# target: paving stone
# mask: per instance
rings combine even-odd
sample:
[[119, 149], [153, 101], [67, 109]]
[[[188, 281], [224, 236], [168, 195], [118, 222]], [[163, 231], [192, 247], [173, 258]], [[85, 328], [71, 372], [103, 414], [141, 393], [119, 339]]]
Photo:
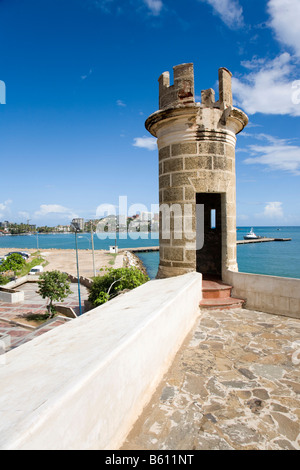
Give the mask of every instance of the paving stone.
[[283, 439], [278, 439], [273, 441], [275, 442], [273, 443], [278, 444], [279, 448], [283, 450], [296, 450], [294, 446], [288, 441]]
[[300, 340], [300, 321], [243, 309], [230, 309], [225, 311], [214, 311], [202, 310], [197, 324], [178, 352], [170, 369], [124, 443], [122, 450], [137, 449], [156, 449], [217, 450], [221, 449], [252, 450], [299, 450], [300, 397], [299, 366], [293, 363], [291, 343]]
[[293, 421], [283, 414], [278, 412], [272, 412], [271, 414], [273, 418], [277, 421], [279, 428], [280, 433], [287, 437], [289, 440], [293, 441], [298, 437], [300, 430], [299, 426], [299, 422], [297, 422]]
[[230, 388], [239, 389], [247, 389], [249, 388], [249, 384], [248, 382], [238, 381], [229, 381], [225, 382], [222, 382], [223, 385]]
[[284, 413], [288, 413], [289, 412], [288, 408], [277, 403], [273, 403], [271, 404], [273, 411], [275, 411]]
[[267, 391], [264, 389], [255, 389], [254, 388], [253, 393], [254, 396], [263, 400], [265, 400], [269, 399], [269, 395]]
[[237, 423], [235, 424], [231, 424], [226, 427], [223, 427], [222, 431], [226, 437], [227, 435], [234, 446], [238, 445], [242, 447], [249, 445], [259, 443], [260, 437], [257, 431], [244, 423]]
[[275, 365], [256, 364], [252, 366], [252, 370], [258, 375], [264, 377], [272, 379], [281, 379], [284, 375], [284, 371], [283, 367]]
[[175, 393], [174, 388], [175, 387], [173, 387], [168, 386], [164, 388], [161, 397], [161, 399], [163, 402], [173, 398]]
[[256, 377], [251, 371], [245, 368], [241, 368], [237, 370], [239, 371], [239, 372], [246, 377], [250, 379], [255, 379]]

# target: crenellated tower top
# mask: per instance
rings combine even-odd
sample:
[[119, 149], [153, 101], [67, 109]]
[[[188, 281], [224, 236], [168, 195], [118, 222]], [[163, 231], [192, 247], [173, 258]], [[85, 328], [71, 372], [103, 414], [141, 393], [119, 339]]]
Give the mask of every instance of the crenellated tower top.
[[173, 67], [174, 85], [170, 86], [170, 76], [169, 72], [164, 72], [159, 78], [159, 109], [164, 109], [182, 104], [186, 106], [190, 103], [195, 103], [194, 90], [194, 68], [192, 63], [178, 65]]
[[[193, 63], [185, 63], [173, 67], [174, 84], [170, 86], [170, 72], [164, 72], [159, 78], [159, 109], [162, 110], [183, 105], [186, 106], [195, 104], [194, 77], [194, 68]], [[213, 89], [203, 90], [201, 93], [201, 104], [205, 107], [219, 107], [220, 109], [224, 109], [232, 105], [232, 91], [231, 80], [232, 74], [227, 68], [219, 68], [219, 101], [215, 102], [215, 93]]]

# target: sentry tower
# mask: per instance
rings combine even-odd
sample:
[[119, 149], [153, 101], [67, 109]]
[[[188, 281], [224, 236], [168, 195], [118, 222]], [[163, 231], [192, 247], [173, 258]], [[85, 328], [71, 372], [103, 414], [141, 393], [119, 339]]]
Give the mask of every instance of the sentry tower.
[[248, 119], [244, 112], [234, 107], [232, 101], [231, 73], [225, 68], [219, 68], [219, 100], [215, 101], [215, 93], [213, 89], [201, 91], [201, 102], [195, 102], [194, 83], [194, 69], [192, 63], [178, 65], [174, 67], [174, 84], [170, 86], [170, 72], [164, 72], [159, 79], [159, 109], [147, 119], [145, 125], [147, 130], [156, 137], [159, 153], [159, 192], [160, 214], [160, 263], [157, 277], [161, 278], [174, 276], [193, 271], [201, 272], [204, 277], [216, 277], [221, 278], [227, 269], [237, 271], [236, 246], [236, 194], [235, 155], [236, 135], [247, 125]]

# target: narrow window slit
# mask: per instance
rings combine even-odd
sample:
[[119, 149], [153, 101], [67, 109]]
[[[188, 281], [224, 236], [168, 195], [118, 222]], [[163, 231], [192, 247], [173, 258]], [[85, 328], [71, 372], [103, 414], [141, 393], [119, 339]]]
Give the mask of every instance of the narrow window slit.
[[214, 229], [216, 228], [216, 209], [211, 209], [211, 227], [209, 228]]

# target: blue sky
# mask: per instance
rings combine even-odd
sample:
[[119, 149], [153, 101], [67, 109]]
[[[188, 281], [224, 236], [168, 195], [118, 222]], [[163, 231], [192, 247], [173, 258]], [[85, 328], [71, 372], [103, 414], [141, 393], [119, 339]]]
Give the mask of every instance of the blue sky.
[[105, 203], [117, 205], [120, 196], [127, 196], [128, 206], [139, 203], [151, 210], [151, 205], [158, 203], [158, 160], [155, 142], [144, 128], [145, 119], [158, 108], [158, 77], [179, 63], [194, 62], [196, 94], [200, 96], [202, 89], [217, 88], [218, 68], [227, 67], [233, 74], [234, 103], [248, 114], [251, 123], [238, 137], [236, 155], [237, 187], [237, 224], [246, 226], [269, 225], [300, 225], [300, 146], [299, 131], [300, 109], [300, 0], [25, 0], [0, 0], [0, 103], [0, 128], [1, 183], [0, 188], [0, 220], [52, 225], [69, 223], [74, 215], [87, 219], [96, 217], [97, 206]]

